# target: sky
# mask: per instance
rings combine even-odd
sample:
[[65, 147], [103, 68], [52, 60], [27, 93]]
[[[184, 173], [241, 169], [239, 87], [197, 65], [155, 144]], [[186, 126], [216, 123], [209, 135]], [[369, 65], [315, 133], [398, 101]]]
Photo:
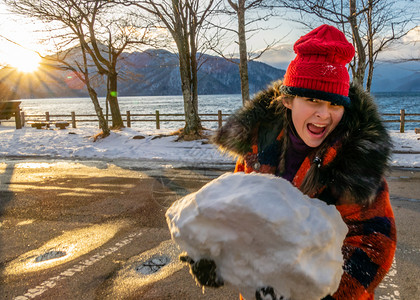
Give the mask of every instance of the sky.
[[[235, 160], [228, 155], [220, 153], [214, 146], [200, 140], [184, 142], [175, 142], [175, 136], [165, 136], [158, 138], [160, 134], [167, 134], [171, 131], [165, 129], [144, 131], [133, 128], [126, 128], [120, 131], [112, 131], [109, 137], [93, 142], [93, 136], [98, 133], [98, 127], [91, 127], [71, 128], [60, 130], [53, 128], [40, 130], [30, 127], [17, 130], [10, 124], [5, 123], [0, 126], [0, 157], [12, 156], [17, 157], [35, 157], [40, 158], [47, 157], [69, 159], [98, 159], [112, 161], [123, 160], [127, 161], [149, 163], [151, 168], [198, 167], [215, 167], [233, 170]], [[390, 165], [397, 167], [420, 167], [420, 134], [415, 134], [413, 129], [403, 133], [396, 131], [390, 131], [394, 146], [394, 150], [402, 153], [393, 153]], [[145, 137], [141, 139], [134, 139], [133, 136]]]
[[[7, 12], [3, 3], [0, 3], [0, 64], [8, 63], [19, 68], [20, 70], [29, 71], [36, 67], [39, 57], [35, 51], [44, 52], [43, 48], [37, 41], [41, 38], [41, 34], [34, 31], [34, 28], [40, 27], [40, 25], [27, 19], [25, 20]], [[25, 69], [25, 65], [29, 65], [29, 69]]]
[[[12, 14], [8, 12], [4, 4], [0, 2], [0, 63], [5, 62], [9, 63], [18, 67], [22, 70], [31, 71], [36, 67], [39, 58], [35, 51], [46, 54], [46, 47], [39, 44], [38, 40], [42, 39], [42, 34], [39, 29], [44, 27], [40, 22], [36, 22], [28, 18], [24, 18]], [[279, 44], [274, 48], [263, 56], [260, 60], [272, 66], [285, 68], [294, 56], [292, 49], [292, 45], [299, 37], [308, 31], [301, 25], [288, 21], [271, 18], [265, 27], [271, 28], [260, 31], [248, 41], [248, 49], [256, 50], [264, 48], [267, 43], [271, 43], [275, 40], [279, 40]], [[412, 41], [420, 40], [420, 27], [402, 39], [402, 44], [394, 47], [389, 51], [387, 51], [385, 56], [397, 58], [404, 57], [420, 56], [419, 44], [413, 44]], [[15, 43], [22, 45], [23, 47], [17, 46]]]

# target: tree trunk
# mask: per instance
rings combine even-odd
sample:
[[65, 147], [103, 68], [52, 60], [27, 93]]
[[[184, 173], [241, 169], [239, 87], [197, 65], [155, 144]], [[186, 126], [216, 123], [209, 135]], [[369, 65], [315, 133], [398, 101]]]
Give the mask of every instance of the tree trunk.
[[372, 19], [373, 7], [372, 0], [368, 0], [368, 9], [366, 13], [367, 14], [368, 30], [368, 75], [366, 83], [366, 91], [370, 92], [371, 87], [372, 83], [373, 74], [374, 66], [374, 56], [373, 43], [374, 35], [372, 27]]
[[353, 82], [363, 85], [365, 72], [366, 68], [366, 55], [362, 40], [360, 36], [356, 17], [357, 15], [356, 4], [356, 0], [350, 0], [350, 15], [349, 20], [351, 27], [353, 36], [353, 40], [355, 43], [357, 54], [357, 60], [356, 71], [352, 74], [354, 74]]
[[366, 83], [366, 91], [369, 92], [370, 92], [371, 87], [372, 83], [374, 67], [372, 63], [372, 66], [370, 63], [368, 70], [368, 75]]
[[99, 125], [102, 130], [103, 134], [102, 137], [104, 137], [109, 136], [110, 132], [108, 125], [103, 114], [102, 109], [99, 103], [96, 91], [87, 83], [86, 85], [91, 99], [94, 105], [94, 108], [99, 121]]
[[238, 20], [238, 28], [239, 50], [240, 58], [239, 69], [241, 85], [241, 91], [243, 106], [249, 99], [249, 88], [248, 65], [248, 60], [246, 39], [245, 28], [245, 0], [238, 0], [238, 8], [237, 12]]
[[111, 113], [112, 117], [112, 128], [122, 128], [124, 127], [118, 102], [117, 93], [117, 73], [114, 71], [110, 72], [109, 72], [108, 76], [109, 84], [109, 88], [107, 92], [107, 100], [110, 106]]
[[[194, 18], [194, 22], [190, 23], [190, 36], [189, 34], [190, 40], [190, 61], [191, 83], [191, 94], [192, 92], [191, 98], [193, 110], [193, 125], [192, 129], [194, 133], [198, 133], [201, 129], [201, 123], [199, 118], [198, 109], [198, 75], [197, 50], [197, 46], [195, 41], [196, 35], [196, 21]], [[196, 18], [196, 15], [191, 17]]]
[[187, 55], [181, 55], [179, 60], [180, 64], [180, 73], [182, 85], [182, 89], [184, 104], [185, 121], [184, 132], [185, 135], [199, 135], [201, 128], [201, 124], [198, 113], [198, 98], [196, 94], [194, 96], [193, 80], [190, 71], [190, 64]]
[[185, 114], [185, 118], [186, 122], [184, 128], [184, 134], [187, 135], [199, 135], [200, 133], [201, 127], [201, 123], [194, 103], [193, 96], [190, 90], [189, 89], [187, 90], [183, 90], [184, 108]]
[[[190, 28], [190, 36], [186, 34], [187, 29], [180, 26], [176, 28], [175, 38], [174, 38], [177, 44], [179, 59], [179, 66], [182, 90], [184, 103], [185, 123], [183, 135], [198, 136], [200, 135], [201, 125], [200, 119], [198, 113], [197, 67], [196, 56], [194, 28]], [[187, 26], [185, 23], [183, 26]]]

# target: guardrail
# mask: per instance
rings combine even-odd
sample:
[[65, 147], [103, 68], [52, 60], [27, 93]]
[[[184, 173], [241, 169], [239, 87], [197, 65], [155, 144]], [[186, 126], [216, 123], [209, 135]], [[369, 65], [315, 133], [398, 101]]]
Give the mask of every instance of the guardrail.
[[[62, 114], [53, 115], [48, 112], [38, 115], [21, 113], [21, 121], [23, 126], [28, 122], [55, 122], [62, 121], [69, 122], [73, 128], [76, 128], [77, 123], [96, 123], [98, 122], [96, 114], [82, 115], [77, 115], [72, 111], [70, 115]], [[156, 129], [161, 129], [161, 122], [185, 122], [184, 114], [173, 114], [161, 113], [157, 109], [154, 114], [139, 114], [128, 111], [124, 114], [122, 114], [123, 120], [127, 127], [131, 127], [132, 123], [137, 122], [154, 122]], [[411, 122], [415, 122], [420, 124], [420, 119], [412, 119], [412, 117], [420, 117], [420, 114], [414, 113], [408, 113], [403, 109], [398, 113], [385, 113], [381, 114], [385, 123], [400, 123], [399, 129], [401, 133], [404, 133], [406, 123]], [[217, 122], [219, 129], [223, 123], [230, 114], [223, 114], [221, 110], [218, 110], [218, 112], [214, 114], [199, 114], [202, 122]], [[397, 119], [391, 117], [399, 117]]]

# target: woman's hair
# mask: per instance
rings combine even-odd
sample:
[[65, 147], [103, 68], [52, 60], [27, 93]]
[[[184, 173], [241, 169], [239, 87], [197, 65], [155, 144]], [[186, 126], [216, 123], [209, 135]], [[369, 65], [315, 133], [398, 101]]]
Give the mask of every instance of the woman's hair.
[[285, 94], [279, 92], [274, 99], [271, 104], [275, 109], [276, 114], [283, 116], [283, 124], [282, 128], [284, 128], [283, 137], [281, 140], [281, 148], [278, 169], [279, 174], [284, 173], [285, 169], [285, 160], [287, 149], [290, 145], [289, 136], [289, 132], [290, 130], [294, 131], [294, 128], [291, 115], [291, 111], [284, 106], [283, 101], [292, 101], [296, 97], [293, 95]]

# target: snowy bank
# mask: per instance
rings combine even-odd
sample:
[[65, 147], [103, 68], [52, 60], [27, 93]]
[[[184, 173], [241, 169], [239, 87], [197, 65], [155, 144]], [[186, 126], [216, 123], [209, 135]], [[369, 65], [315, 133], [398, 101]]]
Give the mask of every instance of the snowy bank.
[[[233, 164], [232, 158], [222, 154], [212, 145], [203, 140], [184, 142], [175, 142], [176, 137], [172, 136], [159, 137], [159, 135], [169, 133], [168, 131], [160, 130], [139, 131], [131, 128], [126, 128], [120, 131], [113, 131], [110, 136], [102, 140], [93, 141], [93, 136], [100, 131], [95, 127], [72, 128], [63, 130], [53, 129], [38, 129], [26, 127], [17, 131], [14, 127], [0, 125], [0, 156], [29, 156], [63, 158], [108, 159], [126, 159], [176, 162], [180, 165], [210, 165]], [[392, 165], [404, 167], [420, 167], [420, 135], [413, 132], [401, 133], [394, 131], [390, 131], [394, 144], [395, 153], [392, 158]]]

